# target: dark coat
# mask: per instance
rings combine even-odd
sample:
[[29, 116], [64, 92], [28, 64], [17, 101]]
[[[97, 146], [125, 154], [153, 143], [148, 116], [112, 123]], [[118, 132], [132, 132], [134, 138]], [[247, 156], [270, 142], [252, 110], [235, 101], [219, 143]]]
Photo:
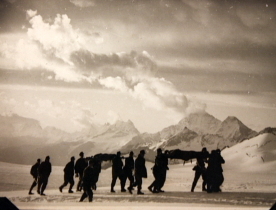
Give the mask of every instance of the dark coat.
[[76, 161], [75, 168], [75, 173], [78, 174], [83, 174], [84, 169], [88, 166], [88, 164], [85, 159], [86, 158], [80, 158]]
[[139, 154], [135, 161], [135, 176], [144, 177], [142, 178], [147, 178], [147, 170], [145, 164], [145, 158], [140, 154]]
[[123, 171], [123, 162], [120, 156], [116, 156], [112, 161], [112, 174], [115, 175], [121, 175]]
[[37, 163], [32, 166], [30, 172], [31, 175], [35, 178], [37, 178], [38, 174], [38, 168], [40, 164], [40, 163], [37, 162]]
[[38, 172], [39, 176], [44, 177], [49, 177], [51, 173], [52, 169], [51, 163], [49, 161], [45, 161], [41, 163], [38, 168]]
[[89, 186], [93, 186], [96, 183], [95, 178], [95, 169], [92, 167], [87, 166], [84, 170], [83, 173], [83, 185]]
[[164, 154], [161, 154], [157, 155], [155, 160], [155, 164], [153, 168], [153, 171], [159, 173], [157, 172], [164, 171], [168, 170], [168, 159], [166, 155]]
[[74, 175], [74, 161], [71, 161], [67, 163], [64, 169], [64, 174], [69, 177], [73, 177]]
[[124, 171], [129, 172], [133, 170], [134, 170], [134, 158], [132, 157], [127, 157], [125, 160], [125, 162]]

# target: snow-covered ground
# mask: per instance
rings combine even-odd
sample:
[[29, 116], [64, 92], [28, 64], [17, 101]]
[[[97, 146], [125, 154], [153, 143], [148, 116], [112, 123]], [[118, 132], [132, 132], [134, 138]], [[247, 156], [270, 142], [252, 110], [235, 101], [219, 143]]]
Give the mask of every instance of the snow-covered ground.
[[81, 193], [75, 193], [71, 194], [67, 193], [68, 187], [64, 188], [64, 192], [60, 193], [58, 188], [63, 182], [63, 167], [54, 166], [53, 171], [50, 177], [48, 186], [45, 192], [47, 196], [42, 196], [35, 194], [31, 196], [28, 195], [28, 190], [32, 182], [32, 178], [29, 172], [30, 166], [12, 164], [0, 162], [0, 197], [7, 197], [20, 209], [116, 209], [134, 209], [132, 210], [144, 208], [152, 210], [175, 209], [197, 209], [201, 210], [219, 209], [223, 208], [228, 209], [256, 209], [260, 210], [269, 209], [276, 201], [276, 163], [275, 159], [276, 139], [274, 135], [270, 134], [265, 134], [255, 138], [234, 146], [223, 151], [222, 154], [226, 162], [223, 166], [225, 180], [222, 187], [222, 193], [211, 193], [201, 192], [201, 186], [202, 180], [199, 181], [194, 193], [190, 192], [191, 184], [193, 180], [194, 172], [191, 170], [196, 162], [183, 164], [171, 165], [167, 175], [167, 180], [164, 187], [165, 193], [153, 194], [148, 191], [147, 188], [153, 180], [151, 171], [152, 163], [147, 163], [148, 174], [148, 178], [144, 179], [143, 188], [145, 195], [140, 195], [125, 193], [120, 192], [119, 181], [114, 189], [118, 191], [114, 194], [110, 193], [111, 173], [111, 169], [102, 170], [98, 184], [98, 189], [94, 193], [94, 199], [92, 203], [85, 202], [79, 203]]

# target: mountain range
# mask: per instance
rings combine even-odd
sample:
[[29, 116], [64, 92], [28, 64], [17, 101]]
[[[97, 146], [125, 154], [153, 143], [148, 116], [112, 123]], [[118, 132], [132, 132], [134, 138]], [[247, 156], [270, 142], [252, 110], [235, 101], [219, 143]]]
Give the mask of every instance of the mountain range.
[[[54, 165], [63, 165], [68, 162], [71, 156], [75, 156], [77, 158], [80, 151], [84, 152], [87, 157], [99, 153], [115, 153], [120, 150], [123, 154], [127, 154], [131, 149], [136, 155], [141, 149], [145, 149], [147, 153], [146, 158], [153, 162], [158, 147], [169, 150], [178, 148], [184, 150], [194, 150], [198, 151], [205, 147], [209, 150], [220, 148], [231, 147], [247, 139], [250, 139], [260, 134], [246, 126], [236, 117], [228, 117], [222, 122], [206, 112], [193, 113], [179, 121], [179, 123], [167, 127], [156, 133], [140, 133], [135, 126], [130, 120], [126, 122], [122, 121], [118, 121], [114, 124], [94, 125], [74, 133], [68, 133], [54, 127], [41, 128], [39, 121], [14, 114], [10, 116], [0, 116], [0, 161], [17, 163], [32, 164], [38, 157], [43, 158], [49, 154]], [[266, 128], [260, 132], [267, 133], [271, 133], [276, 132], [274, 128]]]

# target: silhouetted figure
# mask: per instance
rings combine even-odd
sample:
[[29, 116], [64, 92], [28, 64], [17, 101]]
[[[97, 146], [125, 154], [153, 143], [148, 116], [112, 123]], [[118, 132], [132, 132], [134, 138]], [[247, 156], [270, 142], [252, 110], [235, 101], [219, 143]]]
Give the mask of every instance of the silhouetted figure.
[[127, 179], [128, 179], [130, 183], [128, 188], [127, 188], [130, 194], [132, 194], [133, 187], [134, 183], [134, 178], [133, 174], [134, 166], [134, 157], [133, 159], [134, 154], [132, 150], [129, 154], [129, 158], [128, 156], [125, 160], [125, 166], [123, 168], [123, 175], [124, 173], [123, 182], [123, 189], [125, 188], [125, 184]]
[[99, 158], [95, 158], [94, 156], [94, 167], [93, 165], [94, 171], [94, 186], [93, 184], [92, 189], [96, 190], [97, 188], [96, 182], [97, 184], [99, 177], [100, 172], [101, 174], [101, 162], [102, 162]]
[[50, 162], [50, 158], [48, 155], [45, 159], [45, 161], [40, 164], [38, 168], [38, 186], [37, 190], [38, 194], [42, 195], [46, 195], [44, 193], [44, 191], [46, 188], [48, 183], [48, 179], [51, 173], [52, 169], [52, 167]]
[[74, 175], [75, 161], [75, 157], [71, 157], [71, 158], [70, 162], [67, 163], [64, 169], [64, 182], [59, 188], [60, 192], [62, 192], [62, 189], [66, 186], [67, 186], [68, 183], [70, 183], [69, 189], [68, 191], [69, 193], [73, 193], [72, 189], [74, 185], [75, 181], [74, 183]]
[[[206, 187], [207, 182], [206, 171], [205, 162], [207, 162], [207, 158], [206, 155], [203, 159], [203, 157], [198, 157], [197, 160], [196, 165], [193, 169], [195, 172], [195, 176], [192, 184], [191, 191], [192, 192], [194, 192], [195, 187], [201, 175], [203, 180], [202, 187], [202, 191], [206, 191], [207, 190]], [[204, 147], [202, 150], [202, 152], [206, 153], [207, 149]]]
[[82, 189], [82, 184], [83, 172], [84, 170], [87, 166], [88, 165], [86, 159], [84, 157], [84, 153], [82, 152], [81, 151], [79, 155], [80, 157], [76, 162], [75, 167], [75, 171], [76, 177], [79, 177], [79, 180], [77, 186], [77, 191], [81, 191]]
[[224, 180], [222, 165], [220, 165], [225, 163], [225, 161], [221, 155], [220, 152], [219, 148], [218, 150], [213, 150], [210, 155], [208, 162], [207, 173], [207, 191], [208, 193], [213, 192], [219, 192], [221, 191], [220, 187]]
[[93, 168], [94, 164], [94, 160], [92, 159], [90, 160], [89, 161], [89, 165], [84, 169], [83, 176], [83, 180], [82, 178], [83, 184], [83, 189], [84, 191], [80, 199], [80, 203], [81, 202], [86, 198], [88, 197], [89, 202], [92, 202], [93, 198], [93, 194], [92, 187], [96, 184], [95, 177], [95, 169]]
[[137, 193], [138, 195], [142, 195], [145, 193], [141, 192], [142, 186], [142, 178], [147, 178], [147, 170], [145, 164], [145, 160], [144, 155], [145, 157], [145, 151], [143, 150], [141, 150], [138, 156], [135, 161], [135, 179], [137, 187]]
[[165, 151], [165, 153], [162, 153], [161, 156], [161, 164], [162, 162], [161, 167], [160, 177], [159, 188], [159, 192], [165, 192], [162, 189], [162, 188], [164, 185], [166, 180], [167, 170], [169, 170], [168, 163], [168, 151]]
[[119, 178], [121, 186], [121, 192], [126, 192], [126, 190], [124, 188], [124, 184], [123, 163], [120, 150], [118, 151], [115, 158], [112, 161], [112, 177], [111, 188], [111, 192], [115, 192], [114, 188], [116, 183], [117, 178]]
[[162, 162], [162, 151], [159, 147], [159, 149], [157, 149], [157, 155], [155, 159], [155, 163], [152, 169], [154, 178], [155, 178], [151, 185], [148, 188], [150, 191], [154, 193], [158, 193], [160, 189], [161, 181]]
[[38, 179], [38, 168], [40, 164], [41, 160], [39, 159], [37, 159], [37, 162], [31, 167], [30, 174], [33, 176], [34, 180], [29, 190], [29, 195], [30, 195], [34, 194], [32, 192], [33, 188], [37, 185]]

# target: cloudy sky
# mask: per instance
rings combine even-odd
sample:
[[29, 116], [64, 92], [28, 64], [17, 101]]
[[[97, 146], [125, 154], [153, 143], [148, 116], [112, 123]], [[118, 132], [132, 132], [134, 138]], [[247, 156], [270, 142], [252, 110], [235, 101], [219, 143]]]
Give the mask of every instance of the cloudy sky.
[[30, 0], [1, 0], [0, 8], [0, 113], [4, 115], [15, 113], [21, 116], [38, 119], [42, 126], [52, 125], [70, 132], [81, 129], [92, 123], [113, 122], [119, 120], [132, 120], [140, 132], [156, 132], [167, 126], [174, 124], [191, 112], [206, 111], [222, 121], [228, 116], [235, 116], [252, 129], [260, 130], [267, 126], [276, 126], [276, 2], [267, 0], [250, 1], [234, 0], [214, 1], [206, 0]]

